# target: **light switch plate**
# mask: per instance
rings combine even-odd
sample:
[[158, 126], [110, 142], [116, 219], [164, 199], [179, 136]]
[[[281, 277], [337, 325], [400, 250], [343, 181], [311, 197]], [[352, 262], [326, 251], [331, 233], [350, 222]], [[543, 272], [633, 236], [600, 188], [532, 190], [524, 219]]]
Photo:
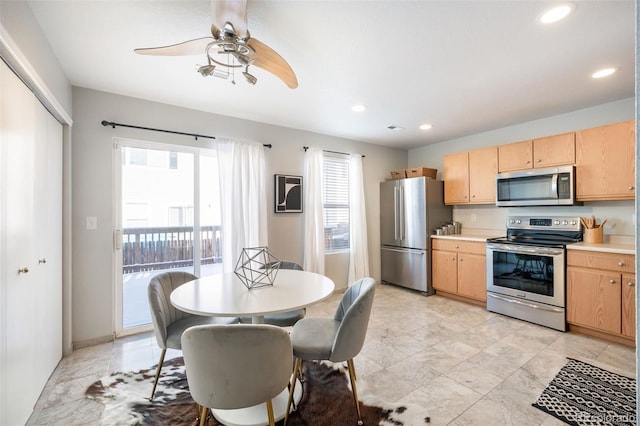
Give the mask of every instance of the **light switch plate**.
[[87, 230], [93, 230], [97, 229], [97, 217], [93, 216], [88, 216], [86, 219], [86, 226]]

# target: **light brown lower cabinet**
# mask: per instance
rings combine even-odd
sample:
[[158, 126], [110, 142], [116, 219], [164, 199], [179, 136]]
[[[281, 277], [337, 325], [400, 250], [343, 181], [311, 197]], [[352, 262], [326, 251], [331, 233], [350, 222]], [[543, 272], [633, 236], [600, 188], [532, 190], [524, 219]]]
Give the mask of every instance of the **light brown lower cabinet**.
[[568, 250], [567, 257], [567, 320], [569, 324], [577, 326], [581, 329], [593, 330], [613, 336], [625, 339], [635, 339], [635, 278], [634, 272], [635, 257], [631, 255], [586, 251]]
[[456, 296], [478, 304], [486, 303], [486, 246], [484, 242], [438, 239], [433, 239], [432, 244], [432, 280], [434, 289], [442, 295]]
[[636, 304], [635, 285], [636, 283], [634, 274], [622, 274], [622, 334], [627, 337], [635, 339], [636, 329]]

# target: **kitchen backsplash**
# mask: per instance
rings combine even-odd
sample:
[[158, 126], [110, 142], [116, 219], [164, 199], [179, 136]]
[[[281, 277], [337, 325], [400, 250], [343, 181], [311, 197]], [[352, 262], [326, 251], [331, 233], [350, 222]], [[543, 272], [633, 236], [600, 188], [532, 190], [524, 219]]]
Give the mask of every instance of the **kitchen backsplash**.
[[604, 230], [604, 235], [634, 236], [636, 231], [634, 201], [608, 201], [606, 202], [589, 202], [581, 206], [526, 207], [510, 208], [500, 208], [489, 205], [463, 206], [453, 206], [453, 220], [462, 223], [462, 230], [469, 229], [506, 230], [506, 216], [521, 215], [593, 216], [595, 216], [598, 222], [607, 219]]

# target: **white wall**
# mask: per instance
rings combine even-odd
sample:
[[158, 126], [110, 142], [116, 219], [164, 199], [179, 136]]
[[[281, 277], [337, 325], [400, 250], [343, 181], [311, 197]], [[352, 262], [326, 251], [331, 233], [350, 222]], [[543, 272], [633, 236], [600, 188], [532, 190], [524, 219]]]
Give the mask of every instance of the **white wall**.
[[[479, 148], [494, 146], [609, 124], [634, 119], [635, 115], [635, 97], [622, 100], [495, 130], [409, 150], [408, 161], [409, 167], [424, 166], [438, 169], [441, 180], [444, 167], [444, 156], [448, 154], [467, 151]], [[617, 202], [586, 202], [583, 206], [542, 208], [498, 208], [492, 205], [470, 206], [454, 206], [453, 219], [462, 223], [463, 229], [504, 230], [507, 215], [544, 214], [586, 216], [595, 215], [599, 221], [606, 218], [605, 234], [632, 236], [636, 234], [635, 211], [634, 201], [619, 201]]]
[[[390, 170], [406, 167], [407, 155], [405, 150], [394, 149], [238, 119], [81, 88], [73, 87], [74, 119], [73, 142], [73, 341], [82, 345], [108, 339], [113, 335], [115, 321], [113, 315], [114, 291], [113, 242], [112, 157], [113, 137], [118, 137], [183, 145], [213, 146], [211, 141], [188, 137], [119, 127], [114, 129], [100, 125], [102, 120], [135, 125], [241, 139], [273, 144], [273, 149], [266, 149], [269, 201], [273, 199], [273, 174], [303, 175], [304, 146], [314, 146], [330, 150], [364, 154], [364, 173], [369, 242], [369, 254], [372, 277], [380, 279], [379, 242], [379, 182], [386, 179]], [[303, 214], [271, 214], [269, 218], [269, 246], [277, 257], [302, 263], [303, 239]], [[343, 254], [327, 256], [327, 273], [339, 286], [346, 287], [347, 271]], [[86, 216], [98, 217], [97, 230], [86, 230]]]

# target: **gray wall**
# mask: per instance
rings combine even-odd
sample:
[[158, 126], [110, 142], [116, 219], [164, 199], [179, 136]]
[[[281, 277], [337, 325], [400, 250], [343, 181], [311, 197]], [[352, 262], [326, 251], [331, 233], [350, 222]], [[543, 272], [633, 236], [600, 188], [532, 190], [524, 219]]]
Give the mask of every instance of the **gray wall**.
[[[42, 90], [47, 91], [50, 99], [43, 99], [42, 93], [35, 93], [58, 119], [63, 122], [60, 116], [61, 111], [54, 111], [50, 104], [55, 103], [69, 118], [72, 112], [71, 93], [71, 86], [65, 74], [42, 31], [34, 17], [26, 1], [10, 1], [2, 0], [0, 4], [0, 24], [5, 40], [0, 45], [4, 45], [2, 55], [13, 56], [10, 65], [23, 77], [27, 70], [34, 70], [37, 74], [27, 79], [27, 83], [33, 91]], [[7, 51], [13, 47], [18, 50], [12, 52]]]
[[[118, 137], [182, 145], [214, 146], [209, 141], [182, 136], [124, 128], [103, 127], [100, 123], [104, 120], [128, 124], [204, 134], [273, 144], [273, 148], [266, 151], [269, 194], [273, 194], [273, 173], [303, 175], [304, 146], [314, 146], [330, 150], [364, 154], [364, 173], [371, 273], [378, 280], [380, 276], [379, 243], [379, 182], [386, 179], [390, 170], [406, 167], [407, 155], [405, 150], [394, 149], [238, 119], [81, 88], [73, 87], [74, 119], [73, 140], [73, 340], [82, 345], [112, 337], [115, 322], [113, 313], [115, 272], [113, 265], [112, 232], [114, 227], [112, 146], [114, 137]], [[268, 220], [270, 249], [280, 258], [302, 262], [303, 236], [303, 214], [271, 214]], [[338, 287], [346, 287], [347, 274], [345, 254], [326, 256], [327, 275], [334, 279]], [[98, 217], [97, 230], [86, 230], [86, 216]]]
[[[409, 150], [408, 161], [409, 167], [425, 166], [440, 170], [439, 177], [441, 180], [445, 155], [491, 146], [495, 146], [519, 141], [629, 120], [635, 119], [635, 97], [622, 100], [495, 130]], [[461, 222], [464, 229], [505, 230], [505, 220], [508, 215], [527, 214], [550, 214], [584, 216], [595, 215], [599, 220], [607, 218], [606, 234], [631, 236], [635, 235], [636, 230], [634, 201], [620, 201], [616, 202], [586, 202], [583, 206], [543, 208], [498, 208], [494, 206], [454, 206], [453, 219]]]

